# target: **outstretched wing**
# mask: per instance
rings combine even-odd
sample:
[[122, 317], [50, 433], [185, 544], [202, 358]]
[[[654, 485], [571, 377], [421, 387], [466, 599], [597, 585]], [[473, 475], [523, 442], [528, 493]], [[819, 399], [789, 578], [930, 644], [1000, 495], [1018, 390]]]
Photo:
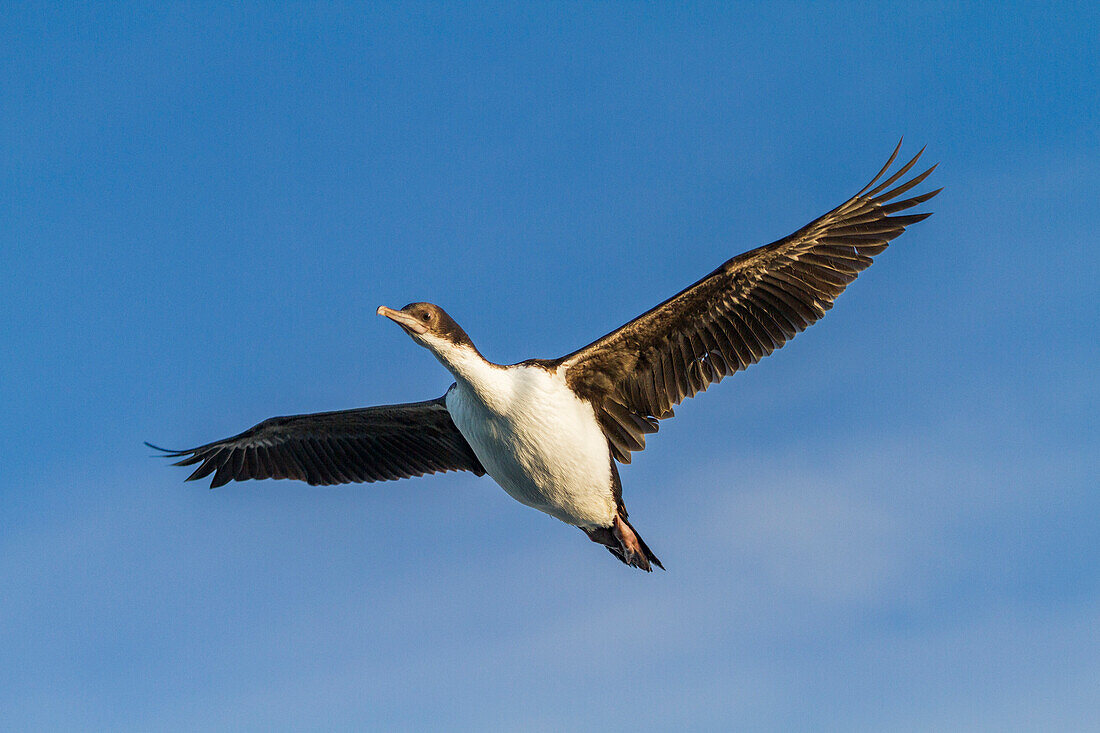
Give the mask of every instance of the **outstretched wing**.
[[892, 189], [886, 190], [913, 167], [924, 149], [898, 171], [880, 182], [900, 151], [900, 143], [884, 167], [864, 189], [837, 208], [785, 238], [734, 257], [701, 280], [646, 313], [558, 362], [565, 367], [567, 383], [580, 395], [591, 401], [617, 460], [629, 464], [631, 451], [644, 449], [644, 435], [658, 430], [658, 420], [672, 415], [672, 407], [727, 376], [757, 362], [823, 316], [846, 286], [909, 225], [925, 219], [930, 213], [894, 215], [933, 198], [941, 189], [900, 201], [892, 201], [922, 182], [935, 166]]
[[173, 458], [183, 458], [173, 465], [199, 465], [187, 480], [201, 479], [213, 473], [211, 489], [233, 480], [264, 479], [295, 479], [318, 485], [391, 480], [450, 470], [468, 470], [480, 476], [486, 473], [470, 446], [454, 424], [442, 398], [429, 401], [322, 413], [271, 418], [236, 436], [188, 450], [171, 451], [147, 444]]

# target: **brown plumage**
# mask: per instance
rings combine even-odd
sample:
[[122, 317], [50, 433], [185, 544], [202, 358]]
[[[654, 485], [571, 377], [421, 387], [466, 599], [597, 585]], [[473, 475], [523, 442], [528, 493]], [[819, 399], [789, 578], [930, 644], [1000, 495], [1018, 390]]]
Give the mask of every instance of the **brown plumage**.
[[900, 142], [886, 164], [865, 188], [843, 204], [785, 238], [734, 257], [696, 283], [637, 318], [578, 351], [546, 364], [549, 369], [564, 364], [568, 386], [593, 403], [616, 460], [629, 464], [631, 452], [644, 449], [645, 435], [658, 430], [658, 420], [673, 415], [673, 406], [768, 355], [823, 316], [846, 286], [908, 226], [931, 214], [894, 215], [933, 198], [942, 188], [901, 201], [892, 201], [922, 182], [935, 166], [890, 190], [886, 190], [914, 166], [924, 149], [890, 177], [880, 182], [900, 151]]
[[392, 480], [451, 470], [468, 470], [480, 476], [486, 473], [469, 445], [455, 426], [442, 397], [429, 401], [302, 415], [270, 418], [236, 436], [187, 450], [173, 451], [146, 444], [180, 460], [173, 465], [184, 466], [200, 464], [187, 479], [194, 480], [213, 474], [211, 489], [234, 480], [263, 479], [296, 479], [315, 485]]

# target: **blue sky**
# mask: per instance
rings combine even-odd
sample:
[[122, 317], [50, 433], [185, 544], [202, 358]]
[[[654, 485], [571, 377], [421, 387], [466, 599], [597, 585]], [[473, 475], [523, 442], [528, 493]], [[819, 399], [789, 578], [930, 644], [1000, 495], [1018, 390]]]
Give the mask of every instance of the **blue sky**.
[[[2, 457], [0, 517], [0, 725], [16, 730], [373, 729], [840, 730], [1086, 730], [1100, 720], [1100, 522], [1098, 398], [1100, 16], [1094, 5], [636, 4], [304, 5], [10, 6], [0, 27], [0, 295]], [[628, 570], [574, 529], [515, 503], [487, 479], [451, 474], [389, 484], [318, 488], [292, 482], [251, 482], [209, 491], [150, 457], [141, 440], [185, 447], [235, 433], [268, 416], [437, 397], [451, 381], [441, 367], [373, 309], [426, 299], [446, 307], [493, 361], [559, 356], [626, 321], [738, 252], [785, 235], [859, 190], [902, 136], [936, 162], [934, 216], [905, 234], [842, 296], [829, 316], [770, 358], [685, 405], [622, 474], [633, 523], [670, 570], [649, 575]]]

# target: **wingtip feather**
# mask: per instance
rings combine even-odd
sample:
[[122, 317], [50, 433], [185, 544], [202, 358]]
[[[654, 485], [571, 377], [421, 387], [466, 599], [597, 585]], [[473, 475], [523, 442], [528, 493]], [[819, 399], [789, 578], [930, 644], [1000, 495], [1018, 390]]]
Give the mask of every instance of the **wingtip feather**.
[[157, 456], [167, 458], [178, 457], [190, 452], [190, 450], [167, 449], [153, 444], [147, 441], [143, 441], [144, 445], [154, 450], [159, 451], [161, 455]]
[[[872, 199], [879, 195], [880, 193], [902, 177], [916, 164], [925, 150], [924, 146], [912, 158], [888, 178], [877, 185], [872, 190], [866, 191], [865, 196]], [[893, 196], [883, 194], [880, 198], [887, 200]], [[922, 175], [926, 176], [933, 170], [931, 169]], [[924, 178], [919, 177], [921, 181]]]
[[876, 183], [887, 171], [896, 159], [904, 140], [904, 136], [902, 136], [886, 163], [875, 175], [867, 185], [856, 194], [856, 197], [862, 196], [866, 191], [876, 184]]

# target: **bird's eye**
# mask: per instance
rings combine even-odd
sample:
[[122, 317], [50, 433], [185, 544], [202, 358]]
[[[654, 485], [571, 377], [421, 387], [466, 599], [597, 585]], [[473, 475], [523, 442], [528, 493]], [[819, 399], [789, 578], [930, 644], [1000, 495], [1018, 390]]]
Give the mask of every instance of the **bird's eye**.
[[423, 321], [430, 321], [431, 319], [431, 314], [430, 312], [426, 312], [421, 316]]

